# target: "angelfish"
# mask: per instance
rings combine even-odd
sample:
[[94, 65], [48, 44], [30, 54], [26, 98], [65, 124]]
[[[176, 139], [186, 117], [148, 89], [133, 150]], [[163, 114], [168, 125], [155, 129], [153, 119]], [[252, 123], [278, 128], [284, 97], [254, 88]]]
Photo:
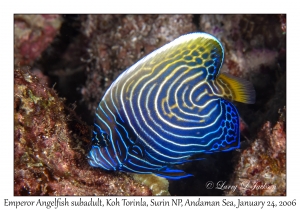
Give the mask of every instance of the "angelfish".
[[126, 70], [114, 81], [106, 92], [96, 109], [91, 149], [88, 155], [89, 164], [94, 167], [99, 167], [103, 169], [144, 174], [152, 173], [170, 179], [179, 179], [190, 175], [181, 170], [177, 169], [175, 165], [194, 160], [190, 157], [196, 154], [228, 151], [239, 148], [240, 142], [239, 115], [237, 109], [230, 101], [236, 101], [249, 104], [255, 103], [255, 91], [251, 83], [242, 79], [220, 72], [224, 57], [224, 49], [220, 41], [211, 35], [206, 33], [197, 32], [181, 36], [151, 53]]

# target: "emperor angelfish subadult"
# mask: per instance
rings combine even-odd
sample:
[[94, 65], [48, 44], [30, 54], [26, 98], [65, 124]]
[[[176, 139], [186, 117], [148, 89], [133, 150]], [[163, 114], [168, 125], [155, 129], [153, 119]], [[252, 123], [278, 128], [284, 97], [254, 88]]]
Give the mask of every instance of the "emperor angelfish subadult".
[[209, 153], [232, 150], [238, 148], [240, 143], [239, 122], [239, 115], [237, 109], [230, 101], [234, 100], [250, 104], [255, 102], [255, 92], [251, 83], [242, 79], [220, 72], [224, 57], [224, 50], [220, 42], [214, 37], [206, 33], [201, 32], [184, 35], [156, 50], [139, 61], [120, 75], [112, 84], [106, 92], [96, 109], [91, 149], [88, 156], [89, 165], [107, 170], [121, 171], [144, 174], [153, 173], [157, 175], [171, 179], [177, 179], [190, 176], [181, 170], [176, 169], [175, 165], [190, 161], [190, 157], [199, 153]]

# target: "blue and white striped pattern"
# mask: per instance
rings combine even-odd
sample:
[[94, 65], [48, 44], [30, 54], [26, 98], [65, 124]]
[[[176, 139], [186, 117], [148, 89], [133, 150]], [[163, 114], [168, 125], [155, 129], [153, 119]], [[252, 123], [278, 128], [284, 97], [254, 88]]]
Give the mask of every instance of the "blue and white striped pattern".
[[217, 39], [207, 33], [192, 33], [181, 37], [153, 52], [122, 73], [113, 83], [107, 91], [96, 110], [92, 143], [92, 147], [89, 153], [89, 161], [90, 165], [108, 170], [114, 170], [137, 173], [154, 173], [160, 176], [176, 179], [190, 176], [177, 169], [172, 169], [172, 165], [183, 163], [194, 154], [231, 150], [239, 147], [239, 117], [236, 108], [230, 102], [220, 97], [228, 94], [227, 88], [215, 79], [220, 70], [224, 57], [223, 47]]

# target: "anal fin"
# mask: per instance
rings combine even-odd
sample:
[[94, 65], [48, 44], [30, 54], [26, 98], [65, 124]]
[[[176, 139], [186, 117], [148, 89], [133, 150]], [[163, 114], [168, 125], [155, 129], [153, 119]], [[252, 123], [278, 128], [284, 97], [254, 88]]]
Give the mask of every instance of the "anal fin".
[[153, 173], [157, 175], [158, 176], [159, 176], [163, 177], [167, 179], [176, 180], [192, 176], [194, 175], [188, 174], [182, 170], [169, 168], [168, 167], [164, 167], [163, 170], [161, 170], [153, 171]]

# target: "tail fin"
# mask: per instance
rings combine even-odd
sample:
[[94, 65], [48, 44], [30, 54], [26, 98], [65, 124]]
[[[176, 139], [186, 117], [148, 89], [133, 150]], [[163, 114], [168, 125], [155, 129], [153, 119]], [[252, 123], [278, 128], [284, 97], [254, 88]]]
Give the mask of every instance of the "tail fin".
[[217, 76], [216, 81], [222, 88], [222, 92], [224, 96], [224, 98], [229, 98], [235, 101], [236, 101], [248, 104], [254, 104], [256, 96], [254, 88], [252, 84], [252, 83], [241, 78], [238, 78], [226, 73], [221, 73]]

